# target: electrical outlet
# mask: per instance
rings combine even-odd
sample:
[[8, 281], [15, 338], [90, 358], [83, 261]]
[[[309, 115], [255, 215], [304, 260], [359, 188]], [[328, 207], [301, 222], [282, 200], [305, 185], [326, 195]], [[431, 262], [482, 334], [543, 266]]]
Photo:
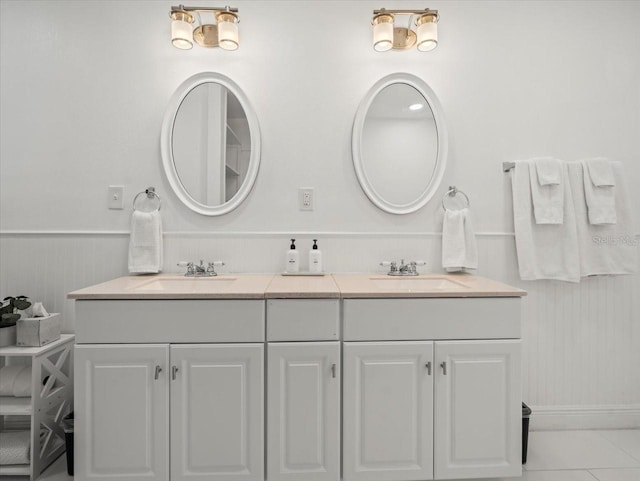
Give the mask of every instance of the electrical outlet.
[[299, 188], [299, 209], [305, 211], [314, 211], [314, 188]]
[[108, 209], [117, 209], [119, 210], [124, 209], [124, 186], [108, 186]]

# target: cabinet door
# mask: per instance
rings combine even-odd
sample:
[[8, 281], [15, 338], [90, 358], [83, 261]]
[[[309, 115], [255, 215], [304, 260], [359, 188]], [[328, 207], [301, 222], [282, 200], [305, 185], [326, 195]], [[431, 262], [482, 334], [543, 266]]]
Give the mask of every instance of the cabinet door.
[[169, 473], [168, 456], [168, 389], [167, 385], [168, 345], [85, 345], [75, 347], [75, 471], [76, 479], [125, 480], [140, 479], [166, 481]]
[[435, 410], [435, 479], [450, 479], [517, 476], [521, 474], [521, 426], [520, 341], [512, 340], [495, 341], [456, 341], [436, 343]]
[[340, 481], [340, 342], [309, 342], [305, 343], [268, 343], [268, 436], [268, 447], [267, 478], [271, 481]]
[[433, 479], [433, 373], [433, 342], [401, 342], [353, 343], [345, 342], [344, 346], [343, 465], [343, 477], [346, 481], [421, 480]]
[[210, 345], [171, 345], [171, 480], [199, 480], [232, 479], [240, 481], [262, 481], [264, 472], [264, 404], [263, 385], [264, 353], [262, 344], [214, 344]]

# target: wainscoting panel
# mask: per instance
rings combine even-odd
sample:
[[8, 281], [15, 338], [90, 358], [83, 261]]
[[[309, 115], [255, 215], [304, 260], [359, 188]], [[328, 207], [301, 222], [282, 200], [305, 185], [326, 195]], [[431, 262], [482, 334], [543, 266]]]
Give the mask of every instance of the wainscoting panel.
[[[514, 237], [508, 233], [478, 233], [479, 267], [478, 275], [496, 279], [529, 291], [523, 302], [523, 400], [533, 408], [532, 427], [540, 428], [640, 427], [640, 276], [593, 277], [576, 284], [553, 281], [520, 281], [518, 277]], [[306, 269], [308, 251], [314, 238], [318, 238], [327, 272], [385, 272], [378, 262], [385, 260], [426, 260], [426, 272], [441, 272], [441, 236], [437, 233], [297, 233], [167, 233], [164, 237], [165, 272], [180, 272], [176, 262], [183, 260], [223, 260], [227, 264], [219, 270], [223, 273], [282, 272], [289, 236], [298, 238], [302, 269]], [[48, 310], [63, 313], [65, 332], [74, 332], [73, 301], [66, 300], [67, 292], [127, 274], [128, 233], [73, 233], [0, 233], [0, 289], [2, 297], [10, 295], [28, 295], [32, 300], [44, 302]]]

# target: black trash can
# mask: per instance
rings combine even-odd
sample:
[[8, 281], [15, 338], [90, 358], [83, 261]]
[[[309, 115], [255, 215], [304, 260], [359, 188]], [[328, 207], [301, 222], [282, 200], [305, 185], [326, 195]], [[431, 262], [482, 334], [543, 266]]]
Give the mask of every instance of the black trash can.
[[73, 476], [74, 474], [74, 412], [72, 412], [64, 417], [62, 422], [65, 435], [66, 453], [67, 469], [68, 475]]
[[527, 458], [528, 437], [529, 425], [529, 418], [532, 412], [530, 408], [522, 401], [522, 464], [526, 464]]

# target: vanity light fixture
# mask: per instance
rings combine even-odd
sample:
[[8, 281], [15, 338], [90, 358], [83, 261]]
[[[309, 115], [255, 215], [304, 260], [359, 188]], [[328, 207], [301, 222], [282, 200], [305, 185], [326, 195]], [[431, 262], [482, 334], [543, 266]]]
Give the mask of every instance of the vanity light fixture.
[[[170, 14], [171, 20], [171, 37], [174, 47], [185, 50], [193, 47], [193, 41], [206, 48], [219, 47], [225, 50], [236, 50], [239, 46], [238, 23], [238, 9], [227, 6], [223, 8], [211, 7], [187, 7], [183, 5], [171, 7]], [[216, 23], [202, 22], [201, 14], [211, 15]], [[198, 24], [195, 28], [191, 27], [194, 23]]]
[[[419, 51], [429, 51], [435, 49], [438, 43], [437, 26], [439, 19], [438, 11], [427, 8], [423, 10], [388, 10], [384, 9], [374, 10], [372, 22], [373, 28], [373, 46], [376, 51], [401, 50], [409, 49], [415, 45]], [[396, 26], [396, 19], [408, 17], [407, 27]]]

